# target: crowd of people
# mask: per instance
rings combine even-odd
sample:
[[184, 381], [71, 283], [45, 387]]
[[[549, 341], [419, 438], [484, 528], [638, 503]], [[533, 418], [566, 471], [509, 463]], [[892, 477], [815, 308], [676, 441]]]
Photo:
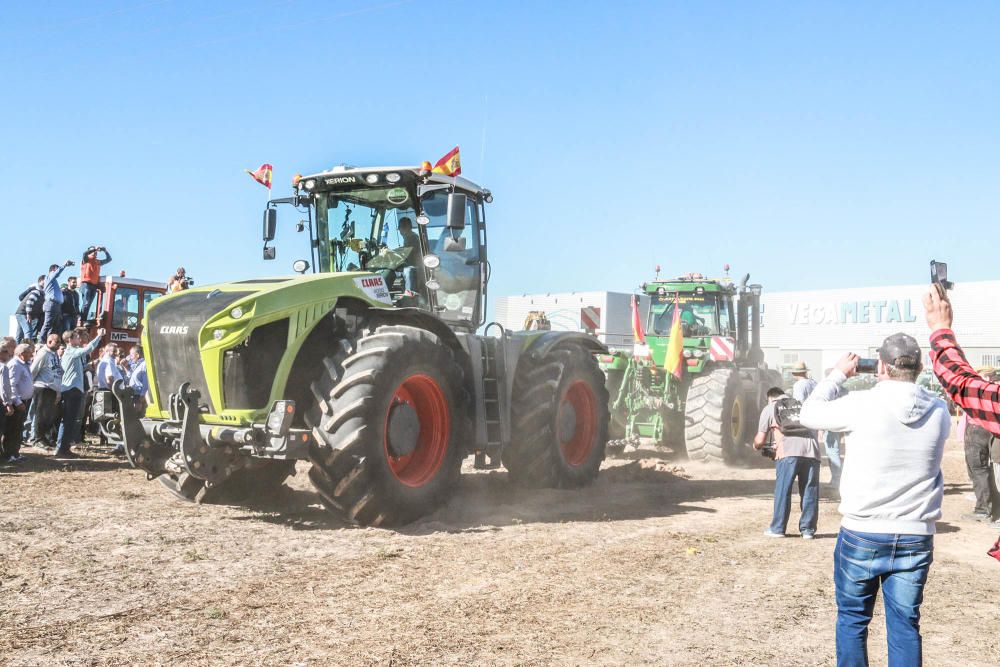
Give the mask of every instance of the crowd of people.
[[[90, 319], [91, 306], [101, 286], [100, 280], [101, 268], [112, 260], [104, 246], [90, 246], [83, 252], [79, 276], [70, 276], [60, 285], [60, 278], [75, 263], [71, 260], [53, 265], [20, 295], [16, 313], [17, 331], [15, 336], [0, 339], [0, 465], [14, 465], [22, 461], [21, 449], [24, 444], [52, 452], [59, 458], [79, 457], [72, 447], [82, 444], [85, 431], [94, 429], [97, 425], [88, 423], [88, 409], [96, 392], [109, 390], [116, 381], [123, 381], [140, 407], [145, 402], [148, 384], [142, 348], [136, 344], [127, 352], [114, 343], [102, 344], [107, 332]], [[114, 453], [123, 454], [120, 444]]]
[[[820, 459], [819, 442], [824, 440], [842, 516], [834, 553], [834, 583], [837, 606], [836, 651], [838, 666], [868, 665], [867, 635], [879, 589], [883, 594], [888, 640], [889, 664], [921, 665], [920, 607], [933, 556], [936, 524], [940, 519], [944, 488], [942, 465], [944, 445], [951, 432], [951, 419], [946, 402], [915, 382], [923, 367], [923, 351], [917, 340], [902, 332], [887, 337], [879, 348], [874, 389], [848, 394], [842, 385], [859, 371], [859, 355], [846, 354], [820, 383], [809, 378], [805, 365], [795, 369], [796, 380], [790, 402], [780, 387], [770, 389], [754, 444], [759, 450], [776, 441], [776, 484], [772, 521], [764, 534], [770, 537], [786, 537], [793, 483], [797, 479], [801, 502], [800, 537], [812, 540], [817, 528]], [[967, 466], [976, 497], [975, 509], [961, 518], [966, 521], [983, 522], [1000, 529], [1000, 520], [994, 520], [987, 471], [990, 447], [996, 447], [1000, 429], [1000, 387], [991, 368], [972, 368], [958, 344], [952, 328], [952, 308], [945, 289], [934, 283], [924, 299], [933, 371], [949, 397], [963, 412], [962, 424]], [[842, 434], [849, 434], [846, 455], [841, 459]], [[987, 553], [1000, 561], [999, 540]]]

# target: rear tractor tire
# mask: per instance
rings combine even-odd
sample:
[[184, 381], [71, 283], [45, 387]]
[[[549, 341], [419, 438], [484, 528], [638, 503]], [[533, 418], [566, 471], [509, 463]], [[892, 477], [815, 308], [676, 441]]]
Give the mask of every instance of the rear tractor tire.
[[457, 485], [467, 427], [467, 401], [462, 371], [451, 350], [429, 331], [409, 326], [386, 325], [359, 339], [355, 349], [346, 341], [324, 361], [321, 377], [311, 385], [317, 404], [305, 417], [314, 434], [309, 477], [327, 508], [353, 523], [372, 526], [398, 526], [429, 514], [446, 502]]
[[733, 463], [739, 460], [747, 430], [749, 406], [743, 393], [739, 374], [735, 369], [720, 368], [694, 379], [689, 387], [686, 402], [684, 437], [688, 456], [691, 461]]
[[574, 488], [588, 485], [596, 478], [605, 455], [609, 424], [609, 398], [604, 376], [591, 354], [581, 348], [555, 349], [537, 362], [526, 360], [519, 365], [514, 380], [512, 410], [512, 443], [504, 453], [503, 461], [514, 484], [531, 487]]
[[185, 472], [178, 475], [167, 473], [161, 474], [157, 479], [168, 491], [180, 499], [201, 504], [240, 504], [252, 498], [274, 493], [282, 487], [286, 479], [295, 474], [295, 461], [253, 459], [222, 482], [210, 486], [203, 480]]

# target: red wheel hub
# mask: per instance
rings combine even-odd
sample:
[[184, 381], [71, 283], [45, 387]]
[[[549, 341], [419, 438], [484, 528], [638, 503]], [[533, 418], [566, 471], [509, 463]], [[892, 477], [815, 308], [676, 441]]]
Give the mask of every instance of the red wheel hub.
[[560, 403], [556, 419], [557, 435], [564, 460], [571, 466], [581, 466], [588, 458], [594, 447], [597, 429], [598, 413], [596, 396], [588, 383], [582, 380], [578, 380], [569, 385]]
[[[433, 478], [443, 463], [447, 453], [450, 434], [450, 417], [444, 393], [438, 383], [428, 375], [418, 374], [406, 378], [395, 390], [385, 419], [384, 440], [384, 451], [391, 471], [398, 480], [407, 486], [416, 487], [423, 486]], [[390, 422], [395, 410], [405, 411], [406, 415], [415, 414], [415, 442], [405, 448], [409, 453], [398, 455], [393, 453], [401, 449], [390, 445]]]

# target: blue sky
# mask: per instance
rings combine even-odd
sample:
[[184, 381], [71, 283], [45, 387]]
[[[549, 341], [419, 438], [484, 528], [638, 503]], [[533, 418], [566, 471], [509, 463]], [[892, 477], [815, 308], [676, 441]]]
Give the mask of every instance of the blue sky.
[[923, 282], [930, 258], [947, 259], [955, 280], [996, 279], [1000, 169], [998, 5], [987, 3], [456, 2], [204, 2], [118, 0], [114, 2], [9, 4], [0, 27], [0, 186], [3, 196], [4, 264], [0, 300], [12, 313], [17, 291], [52, 262], [78, 258], [84, 246], [104, 243], [114, 255], [113, 270], [162, 281], [181, 263], [200, 284], [286, 272], [295, 258], [308, 254], [303, 238], [286, 229], [279, 236], [276, 263], [260, 260], [259, 220], [267, 192], [241, 171], [267, 162], [275, 165], [275, 196], [287, 195], [291, 176], [339, 165], [414, 164], [461, 145], [464, 175], [491, 188], [496, 198], [488, 213], [494, 295], [596, 289], [631, 290], [662, 263], [666, 273], [718, 273], [726, 262], [772, 291]]

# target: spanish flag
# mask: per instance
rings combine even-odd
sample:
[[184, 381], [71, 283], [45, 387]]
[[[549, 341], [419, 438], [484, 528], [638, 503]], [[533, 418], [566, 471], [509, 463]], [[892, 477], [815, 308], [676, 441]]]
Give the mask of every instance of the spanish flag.
[[461, 168], [459, 147], [456, 146], [438, 161], [430, 171], [448, 176], [457, 176], [461, 174]]
[[665, 357], [664, 366], [666, 372], [673, 375], [677, 380], [681, 380], [683, 369], [683, 336], [681, 323], [679, 297], [675, 296], [674, 309], [669, 341]]
[[641, 345], [646, 343], [645, 336], [640, 316], [638, 300], [637, 296], [633, 295], [631, 300], [632, 322], [634, 342]]
[[248, 174], [256, 181], [270, 190], [272, 183], [272, 165], [264, 163], [255, 171], [243, 170]]

